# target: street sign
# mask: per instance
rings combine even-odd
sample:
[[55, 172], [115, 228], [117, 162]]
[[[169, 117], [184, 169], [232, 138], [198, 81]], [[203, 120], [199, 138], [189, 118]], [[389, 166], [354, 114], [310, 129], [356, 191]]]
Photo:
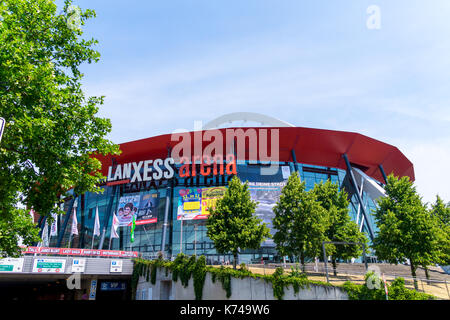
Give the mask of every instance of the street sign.
[[111, 260], [110, 271], [111, 272], [122, 272], [122, 260]]
[[64, 259], [35, 259], [34, 262], [32, 272], [45, 273], [64, 273], [65, 271], [65, 266], [66, 260]]
[[5, 123], [5, 119], [0, 117], [0, 140], [1, 142], [3, 131], [4, 131]]
[[0, 259], [0, 272], [22, 272], [23, 270], [24, 258], [3, 258], [5, 259]]
[[71, 272], [74, 273], [81, 273], [85, 272], [86, 259], [84, 259], [74, 258], [72, 262], [72, 267]]

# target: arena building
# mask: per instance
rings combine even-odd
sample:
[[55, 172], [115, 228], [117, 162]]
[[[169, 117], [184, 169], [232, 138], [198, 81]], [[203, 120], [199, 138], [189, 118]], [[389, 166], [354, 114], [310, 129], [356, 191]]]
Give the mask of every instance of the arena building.
[[[407, 176], [414, 181], [414, 166], [396, 147], [357, 133], [329, 130], [295, 127], [285, 122], [256, 114], [240, 113], [225, 116], [215, 120], [199, 130], [174, 134], [167, 134], [120, 144], [121, 154], [117, 156], [97, 156], [102, 163], [102, 173], [107, 177], [102, 186], [104, 192], [99, 194], [89, 193], [69, 196], [64, 205], [65, 214], [57, 222], [58, 235], [50, 238], [47, 247], [135, 251], [147, 257], [155, 256], [161, 250], [167, 258], [182, 253], [208, 256], [208, 263], [219, 263], [232, 260], [232, 256], [218, 255], [211, 240], [207, 236], [205, 223], [209, 213], [208, 209], [223, 193], [230, 179], [236, 174], [242, 181], [248, 181], [252, 198], [258, 202], [256, 213], [272, 229], [273, 208], [290, 173], [297, 170], [309, 190], [317, 183], [329, 179], [347, 191], [350, 201], [350, 216], [371, 239], [377, 231], [372, 214], [377, 198], [384, 196], [383, 184], [386, 180], [386, 175]], [[279, 259], [273, 241], [267, 239], [260, 249], [240, 252], [240, 262], [244, 262]], [[221, 124], [238, 119], [247, 120], [262, 122], [266, 126], [219, 128]], [[118, 219], [117, 238], [111, 238], [113, 215]], [[100, 235], [94, 235], [96, 211], [100, 227]], [[135, 218], [134, 241], [130, 238], [133, 214]], [[73, 222], [75, 214], [77, 232], [73, 232]], [[41, 230], [45, 225], [45, 219], [40, 218]]]

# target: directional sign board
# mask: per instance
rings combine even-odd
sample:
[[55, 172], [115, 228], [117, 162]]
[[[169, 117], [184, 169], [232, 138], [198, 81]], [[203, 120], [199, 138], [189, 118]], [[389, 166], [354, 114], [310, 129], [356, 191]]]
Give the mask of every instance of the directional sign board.
[[81, 273], [85, 272], [86, 260], [87, 259], [74, 258], [72, 262], [72, 266], [71, 271], [73, 273]]
[[120, 259], [116, 260], [111, 260], [110, 270], [111, 274], [113, 272], [122, 272], [122, 260], [118, 260]]
[[0, 142], [1, 140], [4, 129], [5, 125], [5, 119], [0, 117]]
[[5, 259], [0, 259], [0, 272], [22, 272], [23, 270], [24, 258], [3, 258]]
[[64, 259], [35, 259], [34, 262], [32, 272], [35, 273], [64, 273], [65, 271], [65, 266], [66, 260]]

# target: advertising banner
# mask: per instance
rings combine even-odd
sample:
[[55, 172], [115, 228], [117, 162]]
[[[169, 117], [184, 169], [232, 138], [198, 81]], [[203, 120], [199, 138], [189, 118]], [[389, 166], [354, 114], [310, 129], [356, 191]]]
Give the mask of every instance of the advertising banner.
[[159, 194], [153, 194], [147, 193], [149, 194], [143, 194], [141, 197], [138, 212], [136, 218], [136, 225], [140, 225], [152, 223], [156, 223], [157, 222], [159, 199]]
[[198, 219], [198, 217], [201, 217], [202, 210], [201, 209], [201, 188], [190, 188], [188, 189], [183, 189], [179, 190], [178, 205], [177, 216], [177, 220], [189, 220]]
[[142, 195], [138, 194], [123, 196], [119, 199], [118, 213], [117, 217], [119, 221], [119, 226], [132, 226], [133, 216], [135, 217], [136, 225], [141, 225], [153, 223], [157, 222], [159, 199], [159, 194], [155, 193], [147, 193]]
[[[257, 209], [256, 207], [255, 215], [261, 219], [267, 226], [270, 230], [272, 236], [277, 232], [273, 227], [272, 221], [274, 217], [273, 208], [281, 195], [281, 191], [285, 184], [285, 182], [249, 182], [249, 190], [251, 195], [251, 199], [258, 202]], [[272, 239], [268, 239], [262, 243], [262, 246], [275, 246], [275, 245]]]
[[136, 195], [132, 195], [122, 196], [119, 200], [118, 213], [117, 217], [119, 221], [119, 226], [131, 226], [133, 218], [133, 215], [136, 215], [139, 207], [140, 199], [140, 195], [138, 194]]
[[202, 216], [206, 216], [210, 214], [210, 210], [215, 208], [215, 205], [218, 199], [222, 198], [224, 196], [226, 189], [226, 187], [211, 187], [209, 188], [202, 188]]
[[66, 260], [64, 259], [34, 259], [34, 262], [32, 272], [41, 273], [64, 273], [65, 271], [65, 266]]
[[59, 255], [82, 256], [92, 256], [115, 257], [138, 257], [138, 251], [130, 251], [108, 250], [82, 249], [68, 248], [57, 248], [35, 247], [27, 247], [22, 249], [22, 254], [44, 254]]
[[177, 219], [180, 220], [192, 220], [207, 219], [210, 213], [210, 209], [214, 207], [218, 199], [222, 198], [226, 191], [226, 187], [212, 187], [208, 188], [195, 188], [181, 189], [179, 192], [178, 204]]
[[2, 258], [4, 259], [0, 259], [0, 272], [22, 272], [23, 270], [24, 258]]

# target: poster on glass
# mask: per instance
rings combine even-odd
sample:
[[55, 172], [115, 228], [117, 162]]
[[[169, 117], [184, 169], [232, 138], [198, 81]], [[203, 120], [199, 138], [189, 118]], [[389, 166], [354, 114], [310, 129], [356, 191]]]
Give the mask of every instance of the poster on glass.
[[140, 199], [140, 195], [138, 194], [136, 195], [132, 195], [122, 196], [119, 200], [118, 213], [117, 217], [119, 221], [119, 226], [131, 226], [133, 218], [133, 215], [136, 215], [139, 207]]
[[180, 220], [196, 220], [207, 219], [210, 213], [210, 209], [214, 207], [218, 199], [222, 198], [225, 193], [226, 187], [212, 187], [210, 188], [195, 188], [181, 189], [179, 192], [178, 204], [177, 219]]
[[136, 219], [136, 225], [140, 225], [153, 223], [157, 223], [158, 210], [159, 200], [159, 196], [156, 192], [152, 194], [148, 193], [142, 195], [140, 201], [139, 207]]

